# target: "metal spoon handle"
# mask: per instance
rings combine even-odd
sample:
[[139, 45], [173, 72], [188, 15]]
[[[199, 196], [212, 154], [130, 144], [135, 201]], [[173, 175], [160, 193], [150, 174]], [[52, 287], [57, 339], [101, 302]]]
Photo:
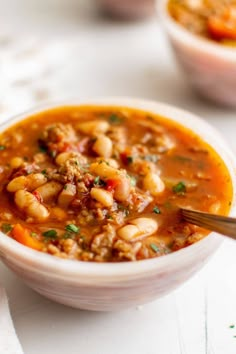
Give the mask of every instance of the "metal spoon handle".
[[236, 240], [236, 218], [229, 217], [211, 214], [193, 210], [185, 209], [181, 208], [180, 211], [181, 215], [185, 221], [186, 221], [193, 224], [224, 235]]

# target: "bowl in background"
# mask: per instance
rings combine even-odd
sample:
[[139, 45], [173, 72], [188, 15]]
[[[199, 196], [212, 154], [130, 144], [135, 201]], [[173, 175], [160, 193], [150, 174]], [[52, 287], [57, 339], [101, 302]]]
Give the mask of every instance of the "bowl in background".
[[[169, 293], [187, 280], [203, 266], [219, 246], [222, 241], [222, 237], [212, 232], [204, 239], [188, 247], [161, 257], [133, 262], [113, 263], [98, 263], [75, 261], [62, 259], [30, 249], [0, 232], [0, 256], [3, 262], [29, 286], [39, 293], [57, 302], [77, 308], [102, 311], [122, 309], [143, 304]], [[8, 127], [34, 114], [56, 106], [75, 105], [117, 106], [134, 108], [166, 117], [183, 125], [197, 134], [215, 150], [225, 163], [231, 177], [234, 193], [236, 189], [236, 179], [235, 175], [236, 165], [234, 158], [224, 141], [215, 129], [199, 118], [188, 112], [163, 104], [139, 99], [117, 98], [105, 98], [95, 100], [67, 102], [55, 105], [47, 105], [22, 114], [1, 125], [0, 131], [4, 131]], [[236, 208], [235, 197], [228, 215], [236, 215]]]
[[236, 108], [236, 48], [227, 47], [194, 34], [189, 31], [175, 21], [170, 15], [167, 7], [169, 0], [158, 0], [158, 14], [162, 24], [167, 34], [174, 52], [178, 61], [184, 72], [187, 79], [193, 88], [202, 96], [218, 104]]

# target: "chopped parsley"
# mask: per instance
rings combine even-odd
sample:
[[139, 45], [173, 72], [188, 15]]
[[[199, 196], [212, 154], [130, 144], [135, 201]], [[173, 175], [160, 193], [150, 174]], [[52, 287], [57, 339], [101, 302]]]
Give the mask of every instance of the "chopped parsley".
[[34, 238], [37, 237], [37, 233], [33, 232], [32, 231], [30, 235], [32, 235], [30, 236]]
[[67, 226], [66, 224], [65, 230], [69, 232], [75, 233], [79, 233], [80, 229], [79, 227], [74, 224], [68, 224]]
[[48, 174], [47, 173], [47, 170], [45, 169], [40, 172], [44, 175]]
[[2, 224], [1, 228], [4, 233], [7, 233], [11, 231], [13, 227], [11, 226], [13, 225], [5, 223], [3, 224]]
[[42, 235], [47, 238], [51, 238], [53, 239], [57, 238], [57, 234], [56, 230], [52, 229], [49, 230], [44, 232], [43, 231]]
[[159, 208], [157, 207], [159, 206], [155, 206], [153, 209], [153, 212], [156, 214], [161, 214], [161, 212]]
[[122, 211], [122, 213], [123, 211], [126, 217], [129, 216], [130, 212], [127, 206], [126, 208], [125, 206], [121, 204], [117, 204], [118, 210]]
[[66, 183], [63, 187], [64, 190], [66, 190], [68, 186]]
[[128, 164], [129, 164], [133, 163], [134, 159], [132, 156], [127, 156], [127, 160]]
[[47, 152], [47, 148], [43, 146], [39, 146], [39, 151], [42, 153], [46, 153]]
[[51, 150], [53, 151], [49, 151], [51, 152], [49, 153], [52, 158], [55, 158], [57, 154], [58, 153], [54, 150]]
[[110, 125], [111, 124], [115, 124], [113, 125], [117, 124], [121, 124], [123, 121], [123, 119], [117, 115], [115, 114], [111, 114], [109, 118]]
[[100, 178], [98, 175], [94, 180], [94, 185], [99, 185], [100, 179]]
[[151, 242], [150, 247], [155, 253], [158, 253], [160, 250], [158, 246], [156, 244], [152, 243]]
[[0, 145], [0, 151], [2, 151], [6, 149], [6, 146], [2, 145]]
[[174, 186], [173, 187], [172, 189], [174, 193], [179, 194], [184, 194], [186, 191], [186, 186], [184, 182], [180, 181], [179, 183]]
[[104, 186], [107, 184], [102, 180], [101, 179], [98, 175], [96, 178], [95, 176], [94, 183], [93, 181], [94, 186]]
[[235, 325], [230, 325], [229, 327], [230, 329], [234, 329], [235, 327]]
[[106, 217], [108, 220], [114, 220], [113, 216], [108, 214]]

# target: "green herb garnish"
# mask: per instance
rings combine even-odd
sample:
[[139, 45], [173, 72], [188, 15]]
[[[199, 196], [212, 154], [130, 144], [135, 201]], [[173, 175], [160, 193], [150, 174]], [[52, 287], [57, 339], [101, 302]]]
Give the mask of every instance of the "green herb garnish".
[[108, 214], [106, 217], [108, 220], [114, 220], [114, 218], [112, 217], [113, 216]]
[[49, 153], [52, 158], [55, 158], [57, 154], [58, 153], [54, 150], [51, 150], [53, 151], [49, 151], [51, 152]]
[[37, 237], [37, 233], [35, 232], [31, 232], [30, 236], [31, 234], [31, 238], [32, 236], [33, 238]]
[[98, 175], [94, 180], [94, 185], [99, 185], [100, 181], [100, 177]]
[[133, 176], [131, 176], [129, 175], [130, 180], [130, 184], [135, 187], [137, 183], [137, 181], [135, 177]]
[[69, 232], [75, 233], [79, 233], [80, 229], [80, 228], [73, 224], [68, 224], [67, 226], [66, 224], [65, 230]]
[[152, 243], [151, 242], [150, 247], [155, 253], [158, 253], [160, 250], [158, 246], [156, 244]]
[[132, 156], [127, 156], [127, 160], [128, 164], [129, 164], [133, 163], [134, 159]]
[[44, 175], [48, 174], [47, 173], [47, 170], [45, 169], [40, 172]]
[[119, 210], [123, 212], [124, 212], [125, 216], [128, 216], [130, 213], [129, 209], [123, 205], [121, 204], [119, 204], [117, 205], [118, 209]]
[[11, 231], [13, 227], [11, 226], [13, 225], [5, 223], [3, 224], [2, 224], [1, 228], [4, 233], [7, 233]]
[[110, 115], [109, 120], [110, 123], [113, 124], [121, 124], [123, 120], [122, 118], [115, 114], [111, 114], [113, 115]]
[[102, 180], [101, 179], [98, 175], [97, 177], [95, 177], [94, 181], [94, 185], [97, 186], [104, 186], [107, 184]]
[[57, 238], [57, 234], [56, 230], [52, 229], [47, 231], [46, 231], [42, 233], [43, 236], [47, 238], [51, 238], [53, 239]]
[[230, 325], [229, 328], [231, 329], [235, 328], [235, 325]]
[[157, 207], [159, 206], [155, 206], [153, 209], [153, 212], [156, 214], [161, 214], [161, 212], [159, 208]]
[[184, 182], [180, 181], [179, 183], [174, 186], [173, 187], [172, 189], [174, 193], [179, 194], [184, 194], [186, 191], [186, 186]]
[[42, 153], [46, 153], [47, 152], [47, 148], [43, 146], [39, 146], [39, 151]]
[[2, 145], [0, 145], [0, 151], [7, 149], [6, 148], [6, 146]]

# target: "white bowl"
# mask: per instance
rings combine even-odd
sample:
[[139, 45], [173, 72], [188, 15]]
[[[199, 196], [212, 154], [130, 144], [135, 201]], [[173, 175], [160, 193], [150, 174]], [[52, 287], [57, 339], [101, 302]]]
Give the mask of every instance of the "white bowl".
[[165, 29], [177, 59], [186, 75], [187, 79], [194, 89], [201, 95], [217, 103], [231, 107], [236, 107], [236, 48], [227, 47], [210, 40], [201, 37], [192, 33], [174, 20], [169, 13], [167, 8], [168, 0], [158, 0], [158, 13], [162, 24]]
[[[183, 283], [202, 267], [218, 247], [222, 239], [219, 235], [212, 233], [207, 237], [193, 245], [162, 257], [134, 262], [114, 263], [92, 263], [60, 259], [31, 249], [19, 243], [0, 232], [0, 255], [3, 262], [19, 276], [27, 284], [36, 291], [45, 296], [60, 303], [83, 309], [96, 310], [118, 310], [145, 303], [167, 294]], [[236, 184], [235, 172], [236, 164], [232, 155], [220, 135], [204, 121], [190, 113], [164, 104], [136, 99], [113, 98], [84, 101], [66, 102], [59, 105], [78, 105], [82, 104], [119, 106], [126, 107], [132, 107], [167, 117], [187, 127], [199, 135], [204, 140], [211, 145], [224, 161], [231, 176], [235, 196]], [[11, 125], [33, 114], [55, 106], [56, 105], [49, 105], [24, 113], [1, 125], [0, 131], [4, 130]], [[229, 215], [236, 215], [236, 204], [234, 198]]]

